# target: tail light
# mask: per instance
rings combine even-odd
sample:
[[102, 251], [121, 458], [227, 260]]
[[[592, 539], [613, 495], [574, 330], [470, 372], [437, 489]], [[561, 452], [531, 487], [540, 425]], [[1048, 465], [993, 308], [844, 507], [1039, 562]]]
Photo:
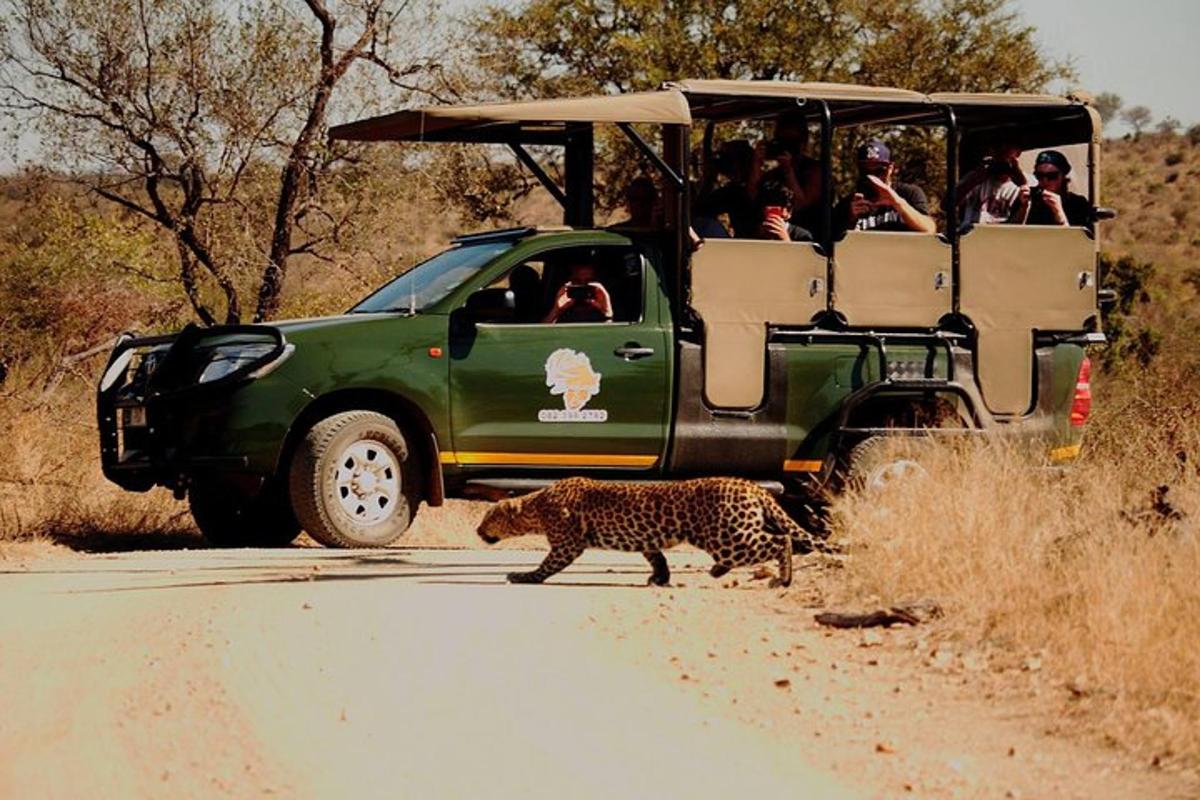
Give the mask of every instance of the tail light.
[[1092, 398], [1090, 386], [1090, 377], [1091, 367], [1090, 360], [1085, 356], [1080, 366], [1072, 405], [1070, 412], [1070, 425], [1077, 427], [1085, 425], [1090, 414], [1092, 403]]

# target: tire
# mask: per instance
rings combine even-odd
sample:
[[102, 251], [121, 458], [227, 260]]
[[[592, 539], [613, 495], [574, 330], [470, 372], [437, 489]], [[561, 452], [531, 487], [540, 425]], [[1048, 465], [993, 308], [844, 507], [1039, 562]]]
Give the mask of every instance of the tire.
[[300, 526], [292, 512], [286, 493], [278, 485], [269, 483], [258, 496], [250, 498], [244, 497], [234, 488], [219, 480], [203, 479], [192, 483], [188, 493], [189, 506], [193, 517], [202, 534], [211, 543], [219, 547], [284, 547], [292, 543], [300, 533]]
[[845, 476], [845, 487], [853, 491], [880, 492], [897, 482], [928, 477], [928, 471], [922, 463], [922, 455], [927, 452], [930, 445], [930, 441], [906, 436], [870, 436], [851, 449], [846, 459]]
[[408, 528], [416, 512], [420, 499], [417, 458], [411, 452], [404, 435], [393, 420], [381, 414], [367, 411], [351, 411], [333, 415], [319, 422], [310, 429], [293, 454], [289, 470], [289, 492], [295, 514], [304, 530], [315, 540], [329, 547], [348, 548], [371, 548], [387, 546], [397, 540]]

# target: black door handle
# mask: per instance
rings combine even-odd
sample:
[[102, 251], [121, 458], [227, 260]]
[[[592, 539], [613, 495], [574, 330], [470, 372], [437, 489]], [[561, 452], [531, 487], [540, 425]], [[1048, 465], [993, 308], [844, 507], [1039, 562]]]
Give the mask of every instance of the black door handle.
[[642, 347], [638, 342], [628, 342], [613, 351], [615, 355], [623, 358], [627, 361], [635, 360], [653, 355], [655, 349], [648, 347]]

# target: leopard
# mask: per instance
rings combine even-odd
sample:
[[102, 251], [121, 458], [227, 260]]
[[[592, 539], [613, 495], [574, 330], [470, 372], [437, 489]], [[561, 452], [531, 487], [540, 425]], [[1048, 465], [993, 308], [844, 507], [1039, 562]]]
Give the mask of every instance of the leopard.
[[803, 552], [828, 550], [825, 544], [792, 520], [769, 491], [750, 481], [728, 477], [709, 477], [675, 481], [638, 483], [602, 481], [574, 476], [520, 497], [503, 499], [488, 510], [476, 531], [487, 544], [522, 535], [545, 535], [551, 549], [537, 570], [507, 574], [509, 583], [539, 584], [566, 568], [589, 547], [642, 553], [652, 569], [647, 585], [669, 586], [671, 574], [662, 550], [686, 542], [706, 551], [715, 560], [709, 574], [718, 579], [736, 567], [753, 565], [777, 558], [780, 573], [771, 584], [786, 587], [792, 582], [793, 538]]

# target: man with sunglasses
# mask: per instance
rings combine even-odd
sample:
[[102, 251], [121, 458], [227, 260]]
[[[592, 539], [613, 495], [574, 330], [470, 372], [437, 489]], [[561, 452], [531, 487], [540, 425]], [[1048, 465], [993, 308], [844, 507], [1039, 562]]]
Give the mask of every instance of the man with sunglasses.
[[1037, 186], [1025, 186], [1021, 188], [1018, 208], [1014, 209], [1013, 219], [1027, 225], [1078, 226], [1087, 226], [1091, 212], [1091, 206], [1086, 197], [1068, 191], [1071, 164], [1060, 151], [1047, 150], [1038, 154], [1034, 168], [1034, 175], [1037, 180]]
[[853, 194], [842, 199], [833, 210], [835, 225], [840, 225], [842, 230], [936, 232], [936, 223], [929, 214], [927, 197], [921, 188], [912, 184], [893, 182], [895, 166], [891, 159], [889, 148], [881, 140], [873, 139], [860, 146], [857, 152], [859, 179]]

